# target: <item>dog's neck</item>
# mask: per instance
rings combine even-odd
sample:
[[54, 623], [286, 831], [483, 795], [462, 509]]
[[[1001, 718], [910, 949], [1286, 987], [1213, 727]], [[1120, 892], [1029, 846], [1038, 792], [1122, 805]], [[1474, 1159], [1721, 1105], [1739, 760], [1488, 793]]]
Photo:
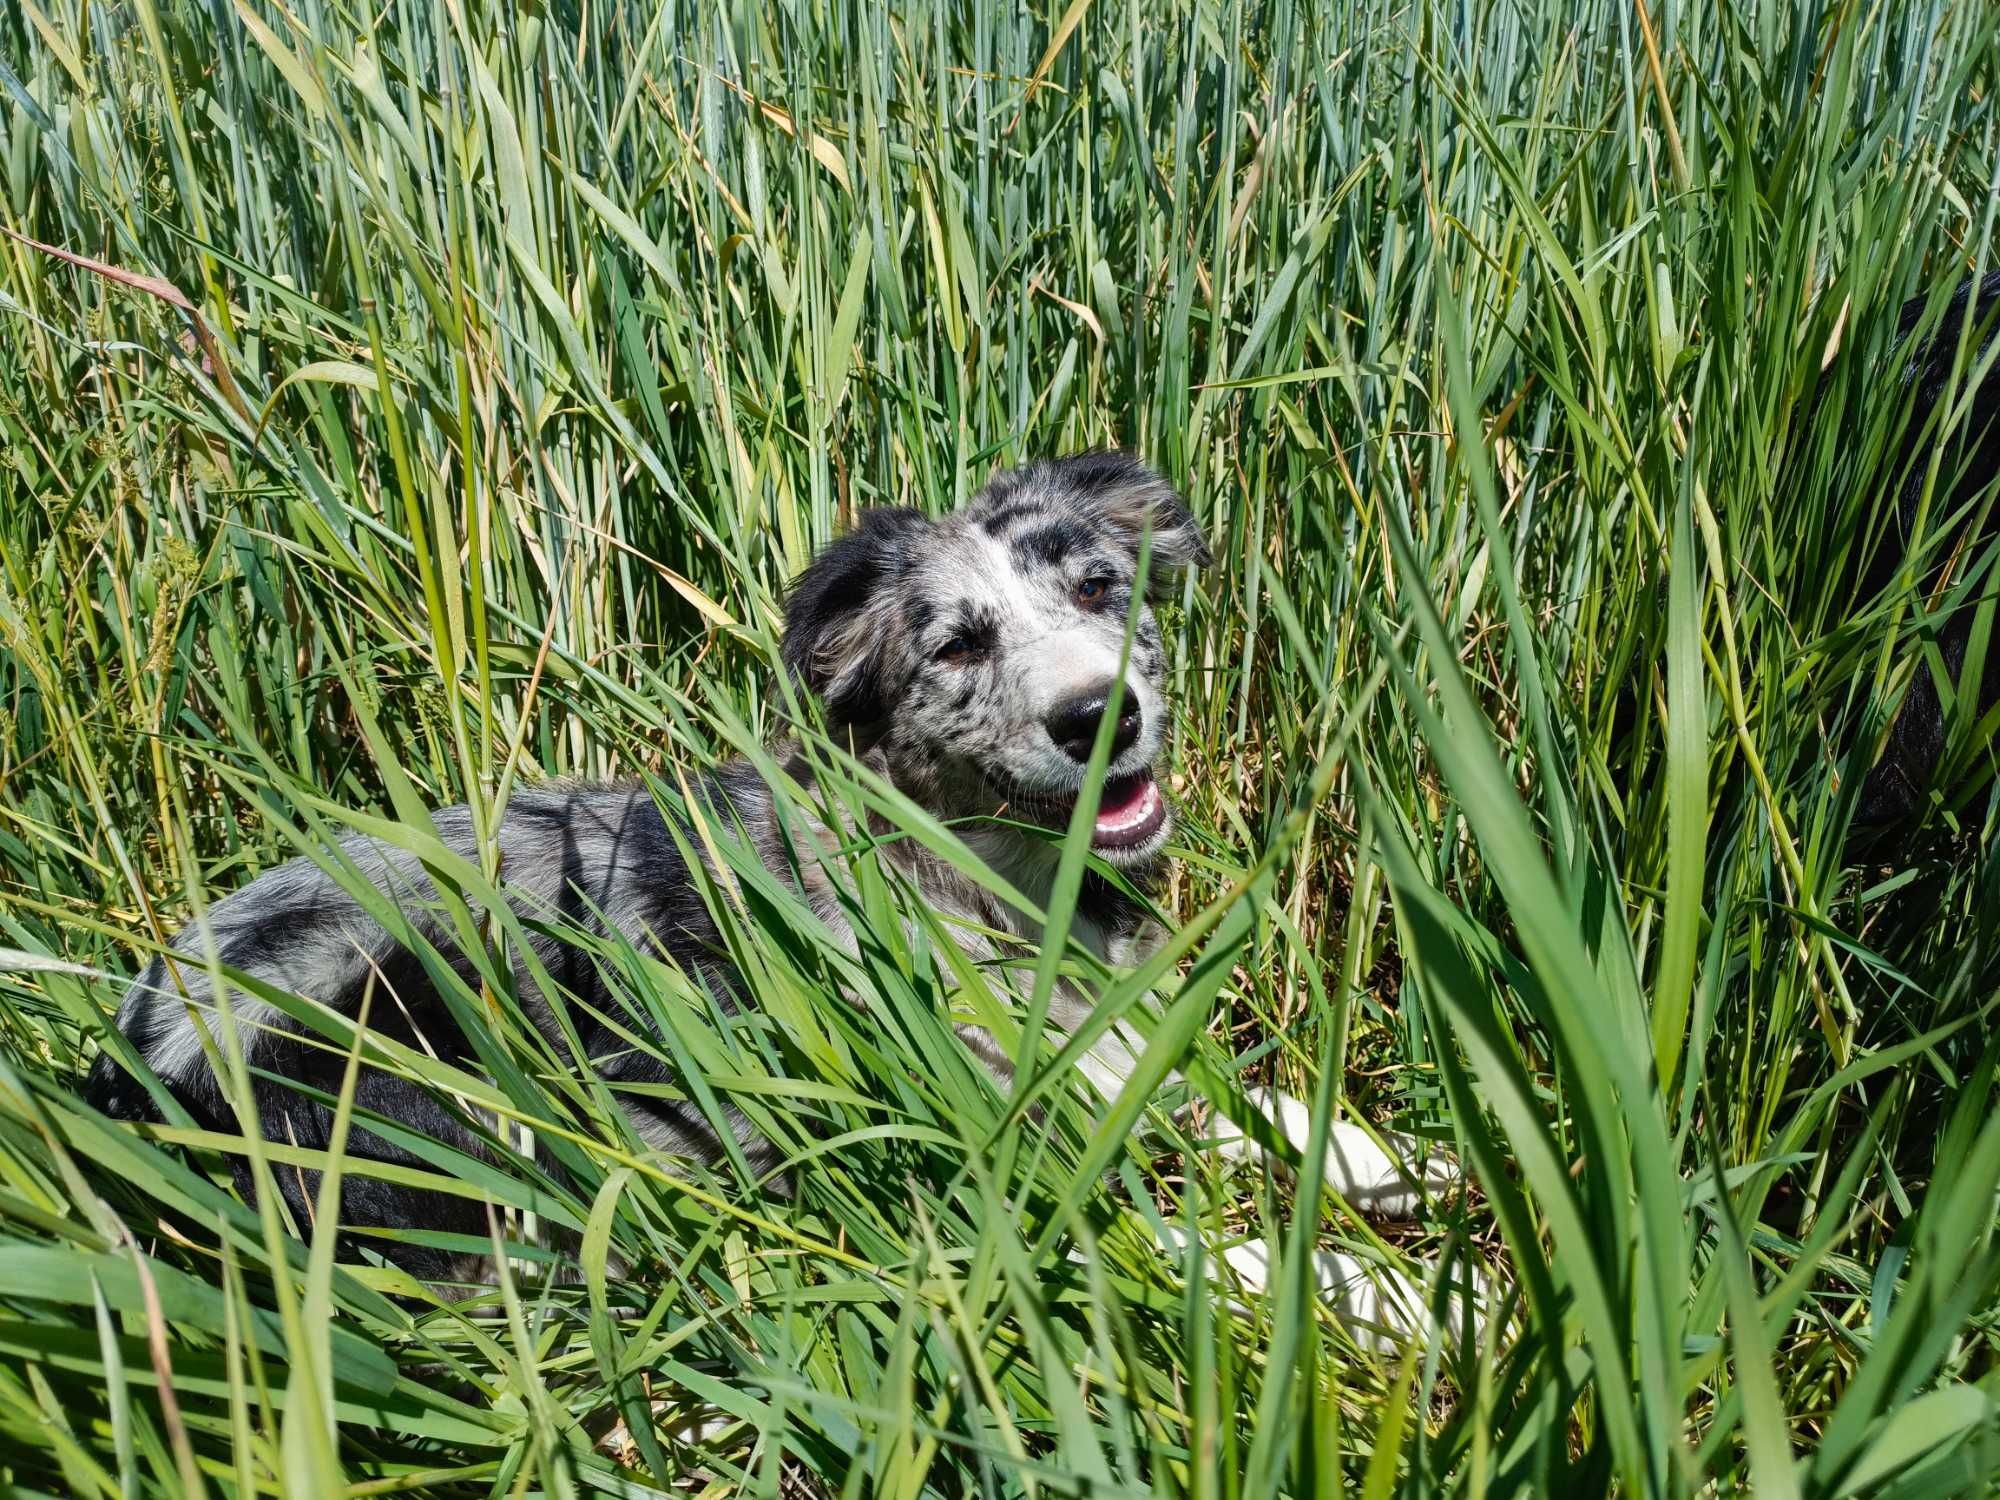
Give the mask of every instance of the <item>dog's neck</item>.
[[[913, 778], [878, 747], [863, 752], [862, 763], [916, 802], [943, 816], [969, 850], [1039, 913], [1048, 912], [1061, 859], [1058, 840], [991, 818], [991, 808], [963, 818], [938, 805], [939, 781], [927, 770]], [[912, 837], [893, 837], [894, 826], [878, 815], [869, 816], [870, 830], [879, 840], [877, 853], [915, 888], [933, 911], [970, 920], [1033, 946], [1041, 942], [1045, 922], [1005, 900]], [[1079, 888], [1071, 928], [1073, 937], [1102, 959], [1113, 964], [1127, 963], [1149, 925], [1145, 907], [1100, 873], [1086, 870]], [[790, 772], [803, 783], [812, 777], [803, 757], [794, 752], [780, 755]], [[1135, 889], [1148, 889], [1158, 877], [1155, 871], [1128, 876]]]

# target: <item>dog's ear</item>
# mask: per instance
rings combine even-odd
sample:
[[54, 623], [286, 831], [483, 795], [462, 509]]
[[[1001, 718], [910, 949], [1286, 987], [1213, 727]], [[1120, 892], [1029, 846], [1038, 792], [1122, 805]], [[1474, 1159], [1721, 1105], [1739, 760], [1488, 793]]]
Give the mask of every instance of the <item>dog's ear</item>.
[[1117, 534], [1137, 557], [1142, 535], [1151, 534], [1150, 569], [1151, 587], [1157, 592], [1184, 568], [1206, 566], [1214, 560], [1209, 544], [1181, 494], [1152, 468], [1130, 454], [1117, 450], [1100, 450], [1054, 460], [1049, 466], [1049, 477], [1057, 487], [1074, 495], [1079, 507]]
[[906, 508], [874, 508], [862, 512], [854, 529], [829, 546], [796, 580], [786, 601], [781, 659], [803, 688], [822, 699], [831, 724], [866, 728], [886, 713], [882, 697], [883, 646], [886, 636], [878, 606], [907, 563], [913, 541], [933, 524], [915, 510]]

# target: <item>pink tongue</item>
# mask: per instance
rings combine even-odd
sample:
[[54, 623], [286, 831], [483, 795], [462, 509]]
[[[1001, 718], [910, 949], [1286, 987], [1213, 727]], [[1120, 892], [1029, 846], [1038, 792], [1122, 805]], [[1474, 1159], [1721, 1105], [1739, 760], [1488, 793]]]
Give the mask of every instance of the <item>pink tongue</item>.
[[1127, 788], [1123, 788], [1114, 796], [1107, 787], [1096, 818], [1096, 827], [1101, 831], [1115, 831], [1134, 822], [1157, 793], [1155, 784], [1151, 776], [1141, 778]]

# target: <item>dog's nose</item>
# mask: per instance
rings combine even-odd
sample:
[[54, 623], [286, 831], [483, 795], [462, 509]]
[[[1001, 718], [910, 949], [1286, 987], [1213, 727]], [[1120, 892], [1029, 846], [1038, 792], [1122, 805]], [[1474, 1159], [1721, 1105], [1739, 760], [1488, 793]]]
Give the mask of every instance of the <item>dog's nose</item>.
[[[1044, 720], [1051, 739], [1071, 758], [1080, 764], [1088, 761], [1100, 724], [1108, 706], [1109, 684], [1073, 696], [1057, 705]], [[1142, 724], [1141, 711], [1129, 689], [1125, 695], [1112, 740], [1111, 756], [1114, 760], [1136, 743]]]

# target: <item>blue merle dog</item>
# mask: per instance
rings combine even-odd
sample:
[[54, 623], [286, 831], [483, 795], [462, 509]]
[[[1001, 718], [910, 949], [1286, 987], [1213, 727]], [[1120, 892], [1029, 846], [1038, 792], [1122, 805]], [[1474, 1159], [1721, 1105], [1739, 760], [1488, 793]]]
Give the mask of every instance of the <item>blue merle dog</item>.
[[[1136, 890], [1159, 878], [1173, 813], [1157, 774], [1170, 727], [1163, 644], [1149, 598], [1134, 599], [1143, 541], [1152, 593], [1210, 555], [1184, 500], [1152, 470], [1121, 452], [1095, 452], [1004, 471], [966, 509], [939, 521], [901, 507], [870, 510], [804, 572], [789, 597], [782, 660], [868, 765], [939, 818], [956, 820], [971, 848], [1040, 906], [1056, 870], [1055, 841], [1033, 830], [1066, 828], [1107, 711], [1116, 702], [1092, 848]], [[671, 1081], [657, 1051], [634, 1049], [599, 1018], [624, 1013], [588, 948], [561, 939], [562, 927], [616, 934], [679, 965], [733, 1005], [751, 1005], [663, 814], [643, 786], [610, 784], [529, 789], [510, 798], [497, 832], [504, 892], [531, 924], [535, 956], [559, 993], [541, 993], [523, 963], [516, 976], [530, 1015], [553, 1037], [560, 1005], [645, 1142], [664, 1152], [718, 1161], [724, 1154], [708, 1115], [662, 1097]], [[214, 1016], [210, 955], [227, 970], [354, 1016], [369, 995], [369, 1025], [385, 1037], [464, 1065], [474, 1057], [420, 959], [377, 923], [320, 862], [297, 857], [221, 901], [144, 969], [123, 999], [115, 1022], [163, 1085], [200, 1125], [233, 1132], [236, 1123], [197, 1027]], [[261, 998], [231, 989], [263, 1132], [308, 1149], [326, 1145], [345, 1060]], [[716, 770], [696, 793], [770, 868], [802, 883], [805, 898], [842, 941], [853, 942], [826, 871], [795, 857], [771, 790], [746, 762]], [[881, 846], [930, 908], [963, 925], [969, 946], [992, 948], [989, 933], [1035, 939], [1027, 918], [909, 840]], [[420, 860], [401, 847], [354, 835], [338, 849], [463, 976], [474, 973]], [[344, 1179], [343, 1224], [484, 1235], [484, 1209], [465, 1199], [418, 1191], [359, 1172]], [[376, 1118], [478, 1155], [477, 1131], [426, 1091], [385, 1071], [363, 1067], [356, 1087], [359, 1119]], [[1153, 935], [1139, 905], [1111, 879], [1087, 880], [1073, 930], [1108, 963], [1131, 963]], [[106, 1050], [90, 1072], [88, 1097], [112, 1116], [156, 1118], [155, 1098]], [[1121, 1027], [1099, 1042], [1082, 1069], [1102, 1092], [1114, 1092], [1131, 1067], [1135, 1038]], [[388, 1238], [384, 1253], [419, 1277], [461, 1274], [459, 1258]], [[351, 1156], [417, 1166], [407, 1147], [358, 1123], [347, 1144]], [[471, 815], [457, 806], [434, 815], [436, 834], [456, 854], [477, 859]], [[277, 1174], [297, 1223], [309, 1223], [313, 1173]], [[1072, 1030], [1088, 1015], [1089, 997], [1064, 986], [1051, 1021]], [[965, 1027], [966, 1042], [998, 1076], [1012, 1066], [989, 1034]], [[780, 1165], [738, 1116], [739, 1146], [761, 1167]], [[779, 760], [802, 781], [811, 775], [796, 746], [779, 746]]]

